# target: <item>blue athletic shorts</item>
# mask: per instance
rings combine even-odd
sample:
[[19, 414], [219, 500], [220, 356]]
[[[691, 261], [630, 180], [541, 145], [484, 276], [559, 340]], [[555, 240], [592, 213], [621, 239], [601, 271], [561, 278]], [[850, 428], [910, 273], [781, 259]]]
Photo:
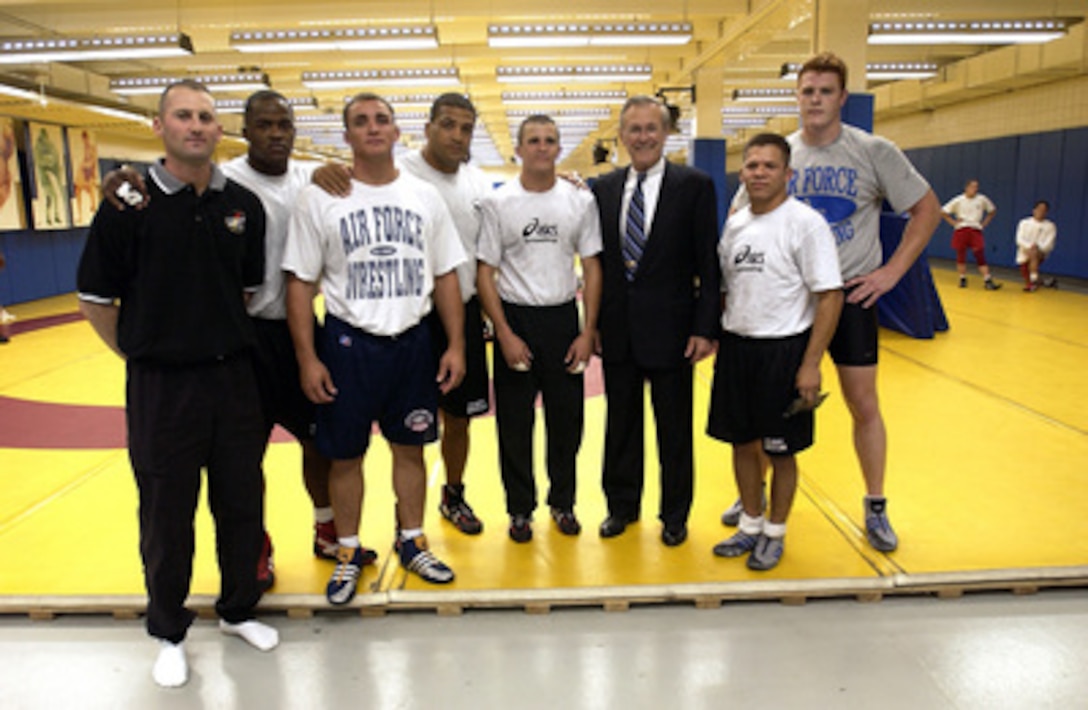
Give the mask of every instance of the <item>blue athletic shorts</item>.
[[316, 443], [320, 452], [332, 459], [348, 459], [362, 456], [368, 448], [372, 424], [377, 422], [384, 437], [391, 443], [411, 446], [429, 443], [437, 439], [436, 417], [438, 388], [429, 331], [426, 324], [417, 324], [395, 337], [375, 336], [353, 327], [332, 315], [327, 315], [320, 339], [320, 357], [329, 371], [337, 392], [334, 402], [317, 407]]

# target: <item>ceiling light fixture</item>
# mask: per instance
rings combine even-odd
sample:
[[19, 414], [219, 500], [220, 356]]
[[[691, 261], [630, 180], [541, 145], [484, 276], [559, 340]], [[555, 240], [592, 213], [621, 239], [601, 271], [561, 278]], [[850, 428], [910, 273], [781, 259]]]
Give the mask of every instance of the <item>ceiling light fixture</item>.
[[734, 101], [752, 101], [763, 102], [796, 101], [796, 94], [794, 89], [786, 88], [759, 88], [755, 89], [735, 89], [732, 96]]
[[722, 108], [721, 112], [723, 116], [750, 116], [754, 115], [763, 116], [796, 116], [800, 113], [797, 105], [780, 105], [778, 106], [770, 105], [768, 106], [727, 106]]
[[[937, 74], [939, 67], [936, 63], [928, 62], [897, 62], [893, 63], [870, 63], [866, 65], [866, 78], [873, 81], [884, 80], [915, 79], [933, 78]], [[784, 63], [781, 68], [780, 75], [782, 79], [795, 81], [802, 65], [798, 63]]]
[[536, 25], [491, 25], [488, 29], [488, 46], [499, 48], [522, 48], [541, 47], [679, 45], [688, 44], [692, 38], [692, 25], [688, 23], [669, 23], [653, 24], [634, 23], [630, 24], [558, 24]]
[[[558, 123], [574, 121], [601, 120], [606, 120], [612, 117], [612, 110], [607, 108], [581, 108], [579, 109], [563, 109], [550, 111], [547, 115]], [[540, 111], [529, 109], [507, 109], [506, 113], [508, 120], [523, 120], [531, 116], [540, 115]]]
[[1046, 42], [1061, 37], [1066, 33], [1071, 21], [1066, 19], [1026, 19], [1020, 20], [966, 21], [884, 22], [870, 23], [868, 43], [886, 45], [953, 44], [1010, 44]]
[[[215, 99], [215, 107], [217, 112], [223, 114], [228, 114], [243, 113], [245, 107], [246, 99], [235, 99]], [[315, 110], [319, 107], [315, 97], [288, 97], [287, 102], [294, 110]]]
[[437, 68], [402, 69], [376, 69], [349, 71], [303, 72], [301, 82], [310, 89], [343, 89], [391, 85], [403, 86], [424, 85], [430, 86], [447, 85], [455, 85], [459, 83], [459, 73], [456, 67], [439, 67]]
[[407, 26], [301, 29], [280, 29], [231, 32], [230, 44], [234, 49], [244, 52], [289, 52], [335, 50], [367, 50], [432, 49], [438, 47], [437, 28], [433, 25], [412, 25]]
[[163, 76], [133, 77], [110, 80], [110, 90], [115, 93], [125, 95], [159, 94], [170, 85], [185, 78], [189, 78], [202, 84], [212, 91], [254, 91], [270, 88], [268, 74], [260, 73], [240, 73], [238, 74], [210, 75], [189, 77]]
[[650, 81], [653, 68], [649, 65], [581, 65], [577, 66], [540, 66], [508, 67], [500, 66], [496, 68], [497, 81], [506, 82], [527, 83], [573, 81], [602, 82], [621, 81]]
[[21, 63], [159, 58], [191, 55], [194, 51], [190, 38], [182, 33], [169, 34], [101, 36], [97, 37], [17, 38], [0, 39], [0, 64]]
[[510, 105], [542, 105], [546, 106], [580, 104], [622, 104], [627, 100], [628, 94], [626, 90], [603, 90], [598, 91], [510, 92], [502, 92], [501, 97], [503, 103]]

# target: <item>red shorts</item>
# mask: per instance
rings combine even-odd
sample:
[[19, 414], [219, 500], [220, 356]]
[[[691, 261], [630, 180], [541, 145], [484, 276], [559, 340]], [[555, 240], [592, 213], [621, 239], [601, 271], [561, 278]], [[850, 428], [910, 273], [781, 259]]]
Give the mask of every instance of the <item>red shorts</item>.
[[958, 252], [969, 249], [973, 251], [977, 251], [984, 248], [984, 241], [983, 232], [978, 229], [967, 227], [954, 229], [951, 245]]

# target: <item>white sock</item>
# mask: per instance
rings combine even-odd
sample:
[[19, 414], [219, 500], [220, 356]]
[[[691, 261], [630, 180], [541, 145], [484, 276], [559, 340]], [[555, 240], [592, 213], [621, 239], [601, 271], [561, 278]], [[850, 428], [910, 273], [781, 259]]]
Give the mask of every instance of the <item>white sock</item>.
[[1031, 273], [1030, 276], [1030, 280], [1033, 284], [1034, 283], [1038, 281], [1039, 275], [1038, 273]]
[[769, 521], [766, 521], [763, 526], [763, 534], [768, 537], [782, 539], [786, 533], [786, 522], [776, 524]]
[[422, 536], [423, 532], [422, 528], [414, 528], [410, 529], [405, 529], [400, 532], [401, 539], [406, 541]]
[[763, 530], [765, 525], [763, 516], [750, 516], [746, 513], [742, 512], [738, 525], [739, 531], [749, 535], [759, 535]]
[[275, 648], [279, 642], [279, 634], [275, 628], [255, 620], [249, 620], [234, 624], [220, 618], [220, 629], [225, 635], [238, 636], [255, 648], [261, 651], [269, 651]]
[[334, 519], [333, 510], [331, 506], [327, 507], [315, 507], [313, 510], [315, 523], [326, 523], [330, 522]]
[[341, 547], [354, 548], [360, 547], [361, 545], [358, 535], [346, 537], [339, 537], [338, 542]]
[[188, 667], [183, 642], [174, 644], [166, 640], [159, 640], [160, 647], [159, 654], [153, 667], [152, 674], [154, 680], [160, 687], [180, 687], [188, 681]]

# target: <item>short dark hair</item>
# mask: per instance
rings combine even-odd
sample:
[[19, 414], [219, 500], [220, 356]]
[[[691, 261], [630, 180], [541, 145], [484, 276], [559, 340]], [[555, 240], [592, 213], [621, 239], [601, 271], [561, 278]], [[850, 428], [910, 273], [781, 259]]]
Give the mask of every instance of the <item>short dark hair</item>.
[[845, 62], [838, 56], [831, 52], [822, 52], [808, 59], [800, 68], [797, 80], [799, 84], [803, 75], [808, 72], [825, 73], [832, 73], [838, 75], [840, 82], [840, 89], [845, 90], [847, 85], [848, 71]]
[[521, 145], [524, 135], [525, 130], [527, 125], [550, 125], [555, 127], [557, 140], [559, 137], [559, 129], [555, 122], [551, 117], [544, 114], [533, 114], [523, 120], [519, 126], [517, 136], [517, 144]]
[[205, 84], [194, 79], [184, 78], [171, 83], [164, 89], [159, 98], [158, 115], [162, 116], [168, 94], [178, 88], [186, 88], [195, 91], [207, 94], [211, 97], [211, 92]]
[[787, 140], [779, 134], [766, 132], [757, 134], [746, 142], [743, 152], [745, 158], [751, 148], [765, 146], [773, 146], [778, 148], [782, 154], [785, 166], [789, 167], [791, 156], [791, 148]]
[[662, 121], [662, 125], [665, 131], [671, 130], [672, 126], [671, 117], [667, 107], [661, 101], [654, 97], [647, 95], [635, 95], [627, 99], [621, 108], [620, 117], [620, 128], [623, 128], [626, 112], [633, 107], [640, 107], [652, 105], [658, 107], [661, 113]]
[[448, 92], [442, 94], [435, 99], [431, 106], [429, 120], [434, 121], [442, 107], [456, 108], [468, 111], [472, 114], [474, 119], [477, 117], [477, 112], [473, 104], [469, 98], [461, 94], [454, 92]]
[[372, 92], [360, 92], [345, 103], [342, 114], [343, 118], [344, 127], [349, 129], [348, 122], [348, 114], [351, 107], [357, 103], [368, 101], [377, 101], [382, 103], [389, 111], [391, 116], [395, 118], [395, 113], [393, 107], [387, 100], [379, 95]]
[[1034, 202], [1033, 209], [1041, 204], [1045, 206], [1049, 212], [1050, 204], [1047, 200], [1043, 199], [1039, 199]]
[[264, 102], [269, 101], [281, 102], [293, 113], [290, 103], [283, 95], [278, 92], [271, 90], [259, 90], [250, 95], [246, 100], [244, 106], [243, 118], [244, 122], [248, 124], [257, 105]]

